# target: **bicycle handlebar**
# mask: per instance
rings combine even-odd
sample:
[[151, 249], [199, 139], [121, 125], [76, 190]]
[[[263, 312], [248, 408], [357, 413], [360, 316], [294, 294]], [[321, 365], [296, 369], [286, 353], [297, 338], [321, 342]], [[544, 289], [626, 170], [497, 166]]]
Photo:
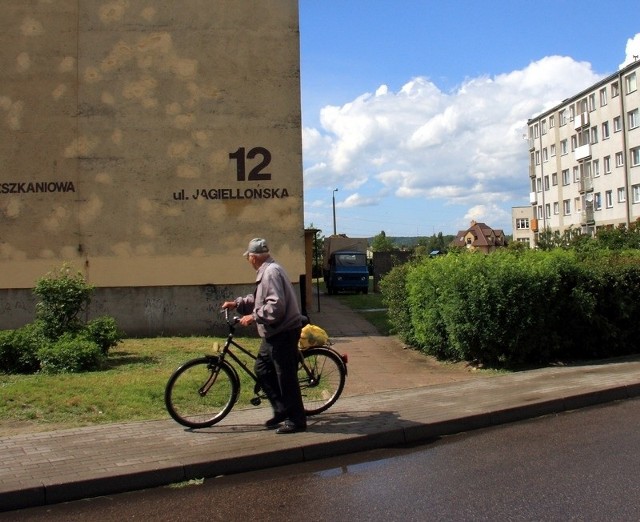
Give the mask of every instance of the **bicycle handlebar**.
[[230, 318], [229, 317], [229, 310], [230, 309], [226, 308], [222, 310], [223, 314], [224, 312], [225, 320], [229, 326], [235, 325], [235, 324], [239, 323], [240, 319], [240, 317], [236, 315]]

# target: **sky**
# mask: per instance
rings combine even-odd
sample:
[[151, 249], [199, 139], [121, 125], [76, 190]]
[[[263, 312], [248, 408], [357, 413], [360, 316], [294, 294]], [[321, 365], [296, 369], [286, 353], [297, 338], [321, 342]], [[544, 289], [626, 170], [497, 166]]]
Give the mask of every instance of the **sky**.
[[614, 72], [640, 54], [640, 7], [637, 0], [536, 0], [299, 0], [305, 225], [321, 229], [321, 235], [332, 235], [334, 199], [336, 232], [351, 237], [372, 237], [384, 231], [387, 236], [427, 236], [467, 229], [473, 219], [512, 235], [511, 207], [529, 205], [527, 121]]

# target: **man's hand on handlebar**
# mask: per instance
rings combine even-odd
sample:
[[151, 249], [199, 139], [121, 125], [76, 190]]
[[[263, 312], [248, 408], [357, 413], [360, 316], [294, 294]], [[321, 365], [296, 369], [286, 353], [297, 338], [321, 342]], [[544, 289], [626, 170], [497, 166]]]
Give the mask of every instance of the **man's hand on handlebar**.
[[[252, 315], [248, 314], [241, 317], [237, 318], [237, 323], [244, 327], [249, 326], [254, 323], [254, 319]], [[225, 301], [222, 305], [222, 309], [226, 311], [229, 310], [236, 309], [237, 305], [235, 301]]]

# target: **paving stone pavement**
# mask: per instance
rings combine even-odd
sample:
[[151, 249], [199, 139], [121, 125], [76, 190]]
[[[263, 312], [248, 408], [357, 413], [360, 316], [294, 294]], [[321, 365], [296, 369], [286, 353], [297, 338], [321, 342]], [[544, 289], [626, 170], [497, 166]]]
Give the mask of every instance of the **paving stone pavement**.
[[330, 410], [310, 419], [307, 432], [284, 436], [265, 430], [262, 423], [271, 415], [266, 407], [234, 410], [219, 424], [207, 429], [189, 431], [168, 419], [87, 427], [0, 437], [0, 512], [169, 484], [177, 482], [290, 464], [387, 446], [431, 440], [437, 437], [615, 400], [640, 396], [640, 356], [576, 366], [560, 366], [510, 374], [490, 376], [464, 368], [441, 365], [404, 347], [394, 338], [380, 337], [369, 323], [333, 298], [322, 295], [319, 304], [309, 311], [313, 322], [328, 330], [337, 350], [349, 354], [349, 374], [344, 394]]

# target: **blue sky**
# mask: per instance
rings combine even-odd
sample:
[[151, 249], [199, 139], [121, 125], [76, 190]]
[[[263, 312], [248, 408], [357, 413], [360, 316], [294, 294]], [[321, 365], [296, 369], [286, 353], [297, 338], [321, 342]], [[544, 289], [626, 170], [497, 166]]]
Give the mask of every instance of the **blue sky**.
[[454, 234], [475, 219], [511, 234], [511, 207], [529, 205], [528, 148], [523, 137], [527, 120], [610, 74], [640, 52], [640, 7], [637, 0], [581, 1], [551, 0], [524, 1], [516, 0], [299, 0], [305, 201], [305, 226], [313, 225], [329, 236], [333, 231], [332, 198], [335, 190], [337, 232], [353, 237], [369, 237], [384, 231], [389, 236], [428, 236], [439, 233]]

